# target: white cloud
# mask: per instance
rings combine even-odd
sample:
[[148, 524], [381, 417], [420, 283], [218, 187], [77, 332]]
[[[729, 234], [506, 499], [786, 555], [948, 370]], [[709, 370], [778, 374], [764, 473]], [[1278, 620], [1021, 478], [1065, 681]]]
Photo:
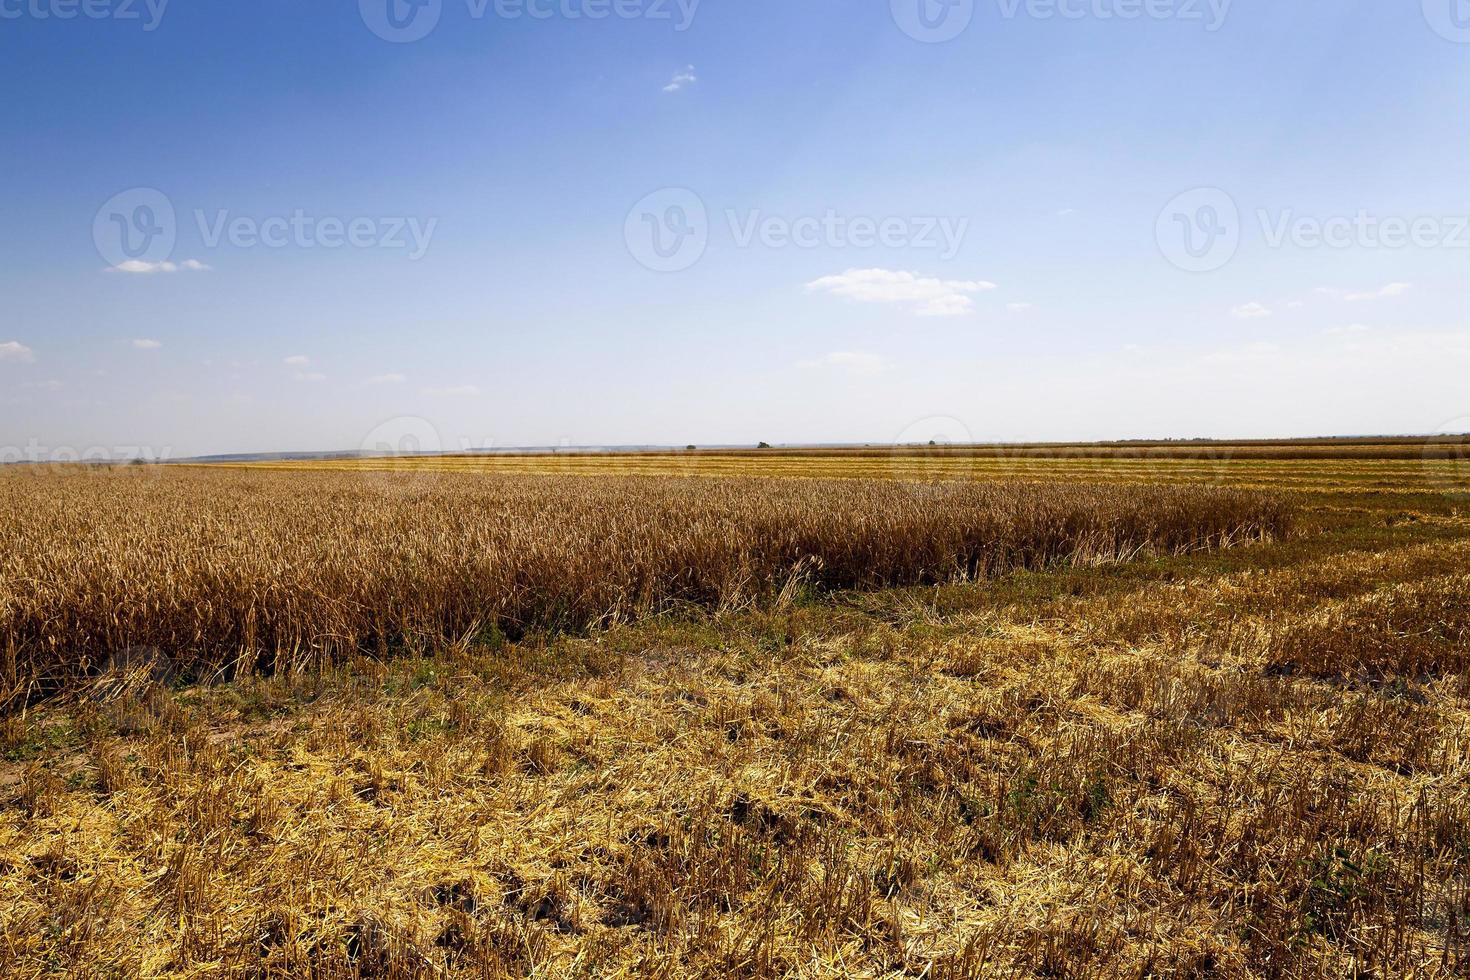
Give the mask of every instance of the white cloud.
[[675, 93], [688, 86], [695, 84], [698, 80], [693, 65], [689, 65], [683, 70], [675, 74], [668, 84], [663, 87], [664, 93]]
[[1006, 308], [1008, 312], [1015, 314], [1025, 313], [1035, 309], [1034, 303], [1026, 302], [1016, 302], [1007, 304]]
[[1251, 302], [1234, 308], [1231, 312], [1234, 317], [1242, 319], [1256, 319], [1272, 316], [1272, 311], [1259, 302]]
[[1300, 300], [1294, 300], [1287, 303], [1287, 309], [1294, 310], [1302, 309], [1306, 304]]
[[310, 358], [305, 355], [292, 355], [283, 359], [283, 363], [288, 366], [299, 367], [303, 367], [308, 366], [311, 362]]
[[1058, 211], [1056, 216], [1063, 217], [1071, 216], [1075, 214], [1076, 210], [1072, 208], [1066, 208]]
[[209, 271], [211, 267], [197, 260], [192, 259], [177, 263], [169, 261], [150, 262], [141, 260], [129, 260], [108, 268], [108, 271], [114, 271], [132, 274], [174, 273], [180, 271]]
[[1388, 298], [1401, 296], [1412, 288], [1412, 284], [1404, 282], [1393, 282], [1375, 291], [1351, 293], [1344, 297], [1348, 302], [1355, 302], [1380, 298]]
[[64, 385], [61, 381], [53, 379], [41, 382], [28, 382], [21, 387], [29, 389], [54, 391], [62, 389]]
[[1328, 327], [1321, 332], [1328, 336], [1346, 336], [1362, 334], [1370, 331], [1372, 328], [1366, 325], [1359, 323], [1348, 324], [1348, 325]]
[[906, 305], [918, 316], [951, 316], [968, 314], [975, 308], [971, 294], [997, 289], [993, 282], [974, 280], [942, 280], [905, 271], [878, 269], [850, 269], [839, 275], [823, 277], [808, 283], [806, 287], [809, 291], [819, 291], [863, 303], [889, 303]]
[[834, 368], [844, 370], [858, 376], [872, 376], [883, 372], [887, 366], [883, 358], [879, 355], [870, 352], [852, 351], [840, 351], [829, 353], [818, 359], [800, 362], [802, 367], [811, 368]]
[[34, 361], [34, 353], [30, 348], [16, 341], [0, 342], [0, 361], [13, 360], [28, 363]]
[[480, 389], [474, 385], [458, 385], [460, 386], [436, 387], [431, 387], [423, 389], [422, 393], [427, 396], [434, 397], [468, 397], [480, 395]]
[[407, 381], [406, 376], [400, 373], [388, 373], [386, 374], [378, 375], [367, 378], [365, 383], [371, 385], [401, 384]]
[[154, 339], [144, 338], [139, 338], [131, 340], [131, 346], [136, 349], [141, 350], [155, 350], [159, 349], [163, 346], [162, 342]]
[[1328, 287], [1320, 287], [1315, 291], [1319, 294], [1336, 298], [1349, 302], [1359, 302], [1376, 299], [1397, 297], [1405, 294], [1412, 288], [1412, 284], [1405, 282], [1392, 282], [1377, 290], [1359, 291], [1349, 291]]
[[294, 376], [295, 381], [303, 383], [317, 383], [327, 381], [327, 375], [317, 372], [297, 372]]

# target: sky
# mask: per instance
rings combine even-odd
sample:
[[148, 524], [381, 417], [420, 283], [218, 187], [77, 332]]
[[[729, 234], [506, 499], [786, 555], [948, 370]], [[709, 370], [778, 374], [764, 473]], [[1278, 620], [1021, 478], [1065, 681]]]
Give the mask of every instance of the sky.
[[405, 448], [1109, 439], [1407, 433], [1470, 430], [1470, 0], [345, 0], [224, 4], [168, 0], [0, 0], [0, 414], [0, 459]]

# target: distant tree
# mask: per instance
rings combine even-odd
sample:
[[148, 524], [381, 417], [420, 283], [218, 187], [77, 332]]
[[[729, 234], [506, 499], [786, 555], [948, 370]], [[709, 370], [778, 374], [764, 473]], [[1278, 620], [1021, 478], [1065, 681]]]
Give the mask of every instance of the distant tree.
[[931, 439], [928, 444], [928, 445], [932, 447], [937, 446], [937, 442], [935, 440]]
[[695, 445], [691, 444], [685, 447], [687, 451], [694, 451], [698, 448]]
[[770, 444], [763, 441], [758, 444], [758, 449], [768, 449], [772, 448]]

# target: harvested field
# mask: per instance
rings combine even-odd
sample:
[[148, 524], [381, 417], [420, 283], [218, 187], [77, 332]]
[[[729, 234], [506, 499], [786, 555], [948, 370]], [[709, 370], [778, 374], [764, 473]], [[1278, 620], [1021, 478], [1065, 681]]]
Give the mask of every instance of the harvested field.
[[233, 465], [249, 471], [346, 472], [374, 479], [426, 484], [443, 475], [508, 475], [710, 477], [762, 476], [813, 479], [882, 479], [915, 482], [963, 481], [1128, 483], [1138, 485], [1206, 485], [1340, 495], [1348, 491], [1369, 491], [1402, 495], [1456, 493], [1470, 497], [1470, 451], [1459, 446], [1418, 442], [1376, 446], [1295, 444], [1209, 444], [1158, 449], [1078, 447], [1062, 452], [1004, 447], [984, 448], [917, 447], [907, 450], [819, 450], [707, 451], [615, 454], [563, 452], [534, 455], [509, 454], [285, 460]]
[[[150, 661], [89, 678], [68, 667], [62, 692], [7, 714], [0, 771], [0, 972], [8, 976], [639, 977], [1463, 976], [1470, 967], [1470, 593], [1470, 506], [1414, 474], [1392, 477], [1380, 461], [1231, 461], [1210, 484], [1147, 490], [1127, 462], [1089, 486], [882, 484], [871, 478], [761, 478], [758, 460], [736, 478], [626, 477], [606, 458], [580, 478], [505, 475], [224, 470], [9, 476], [5, 501], [46, 526], [5, 524], [6, 611], [14, 649], [62, 651], [37, 637], [75, 635], [100, 652], [164, 622], [155, 644], [186, 635], [226, 637], [200, 664], [223, 664], [240, 640], [212, 610], [249, 599], [298, 597], [272, 628], [305, 656], [296, 667], [209, 684], [156, 674]], [[486, 541], [544, 542], [515, 605], [458, 606]], [[1220, 489], [1288, 464], [1302, 490], [1283, 498]], [[523, 612], [556, 581], [584, 614], [563, 619]], [[132, 582], [135, 597], [109, 626], [94, 596]], [[669, 575], [693, 553], [715, 570], [699, 582]], [[539, 514], [540, 538], [522, 538], [505, 514]], [[795, 566], [817, 544], [824, 565]], [[454, 615], [425, 612], [448, 596]]]

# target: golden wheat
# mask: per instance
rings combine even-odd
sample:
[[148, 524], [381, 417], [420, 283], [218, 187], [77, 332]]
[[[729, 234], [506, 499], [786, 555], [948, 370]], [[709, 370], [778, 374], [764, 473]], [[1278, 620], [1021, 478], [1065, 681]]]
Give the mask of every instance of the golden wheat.
[[584, 627], [635, 618], [683, 604], [726, 609], [803, 583], [818, 588], [867, 588], [982, 578], [1008, 570], [1181, 552], [1281, 534], [1291, 509], [1276, 498], [1219, 489], [825, 481], [604, 479], [591, 481], [545, 477], [383, 477], [336, 474], [166, 470], [145, 478], [125, 471], [32, 473], [0, 481], [0, 635], [17, 685], [79, 677], [126, 658], [162, 657], [196, 672], [296, 666], [361, 650], [380, 652], [498, 632], [516, 637], [531, 627]]

